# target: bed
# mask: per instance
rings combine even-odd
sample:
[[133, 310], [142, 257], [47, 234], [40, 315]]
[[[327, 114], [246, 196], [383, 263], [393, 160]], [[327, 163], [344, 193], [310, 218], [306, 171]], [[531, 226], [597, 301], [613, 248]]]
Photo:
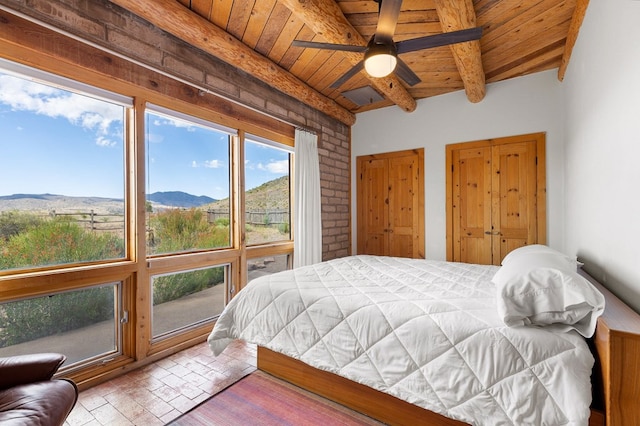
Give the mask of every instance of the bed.
[[[545, 306], [546, 313], [512, 312], [529, 308], [527, 304], [506, 305], [499, 294], [511, 291], [496, 278], [510, 269], [491, 266], [373, 256], [352, 256], [255, 279], [229, 303], [209, 336], [209, 344], [216, 355], [238, 337], [258, 345], [258, 368], [389, 424], [601, 424], [633, 424], [640, 422], [640, 409], [637, 405], [640, 338], [640, 322], [637, 315], [589, 277], [580, 276], [588, 286], [587, 296], [564, 283], [561, 289], [573, 312], [558, 319], [557, 306]], [[528, 288], [527, 297], [544, 297], [544, 303], [557, 303], [558, 296], [549, 297], [549, 288]], [[566, 265], [570, 273], [577, 268], [575, 261], [555, 252], [551, 266]], [[601, 397], [591, 398], [591, 375], [593, 367], [595, 387], [605, 390]], [[506, 280], [521, 286], [521, 260], [511, 263], [520, 280]], [[596, 329], [595, 337], [588, 339], [580, 334], [589, 335]]]

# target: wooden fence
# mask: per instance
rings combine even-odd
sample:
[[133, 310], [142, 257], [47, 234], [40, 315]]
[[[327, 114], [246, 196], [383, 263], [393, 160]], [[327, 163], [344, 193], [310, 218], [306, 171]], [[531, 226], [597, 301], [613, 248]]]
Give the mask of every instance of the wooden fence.
[[88, 212], [59, 213], [52, 209], [48, 215], [54, 218], [57, 217], [66, 217], [81, 225], [86, 229], [93, 231], [123, 231], [125, 226], [124, 214], [115, 214], [95, 213], [93, 209]]
[[[85, 229], [93, 231], [123, 231], [125, 227], [125, 220], [123, 214], [113, 214], [97, 213], [92, 210], [88, 212], [58, 213], [53, 209], [48, 215], [52, 217], [67, 217], [83, 226]], [[258, 210], [246, 212], [245, 219], [247, 224], [256, 225], [277, 225], [290, 223], [290, 215], [289, 210], [283, 209], [277, 209], [275, 210]], [[229, 210], [207, 210], [207, 219], [209, 223], [213, 223], [219, 219], [229, 219]]]
[[[290, 217], [289, 210], [285, 209], [277, 209], [275, 210], [263, 210], [247, 211], [245, 214], [245, 220], [247, 224], [256, 225], [269, 225], [290, 224]], [[229, 210], [207, 210], [208, 222], [212, 223], [219, 219], [229, 219]]]

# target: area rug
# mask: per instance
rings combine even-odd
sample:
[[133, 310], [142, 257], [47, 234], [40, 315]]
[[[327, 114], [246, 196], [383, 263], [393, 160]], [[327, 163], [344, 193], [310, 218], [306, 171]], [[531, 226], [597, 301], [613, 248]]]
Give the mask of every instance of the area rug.
[[304, 390], [260, 371], [256, 371], [210, 398], [172, 422], [171, 426], [196, 426], [283, 425], [307, 426], [320, 425], [324, 426], [337, 425], [381, 425], [381, 423], [354, 411]]

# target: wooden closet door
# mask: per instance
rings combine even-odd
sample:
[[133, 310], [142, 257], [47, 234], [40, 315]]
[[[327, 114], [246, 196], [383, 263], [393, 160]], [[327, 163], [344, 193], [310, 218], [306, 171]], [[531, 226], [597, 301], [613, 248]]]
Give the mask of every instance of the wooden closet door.
[[494, 146], [492, 158], [493, 178], [492, 183], [493, 193], [492, 226], [500, 231], [492, 236], [493, 259], [497, 259], [499, 263], [507, 253], [519, 247], [537, 242], [537, 199], [536, 144], [535, 140], [518, 143], [506, 144]]
[[388, 214], [388, 161], [384, 158], [359, 158], [357, 166], [359, 175], [358, 186], [358, 254], [384, 255], [389, 251], [387, 233], [389, 219]]
[[424, 230], [421, 226], [424, 222], [423, 204], [424, 194], [422, 182], [423, 178], [421, 168], [422, 156], [414, 155], [389, 158], [388, 224], [389, 255], [412, 258], [424, 258]]
[[357, 158], [357, 205], [358, 253], [404, 257], [424, 258], [424, 176], [423, 171], [424, 153], [422, 149], [363, 156]]
[[453, 222], [453, 261], [483, 264], [491, 264], [492, 260], [491, 246], [492, 242], [491, 210], [492, 206], [491, 199], [491, 146], [466, 149], [460, 149], [453, 152]]
[[499, 265], [506, 254], [514, 249], [525, 245], [546, 243], [546, 186], [544, 133], [533, 134], [450, 145], [446, 146], [447, 166], [450, 170], [447, 179], [447, 260], [462, 262]]

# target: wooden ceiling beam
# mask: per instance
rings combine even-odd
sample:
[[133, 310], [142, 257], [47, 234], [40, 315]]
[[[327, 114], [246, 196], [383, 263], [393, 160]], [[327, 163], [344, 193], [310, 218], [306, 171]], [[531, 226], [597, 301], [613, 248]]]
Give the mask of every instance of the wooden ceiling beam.
[[[485, 97], [486, 91], [485, 74], [483, 68], [480, 44], [478, 40], [454, 44], [450, 46], [459, 72], [464, 85], [466, 95], [469, 101], [475, 103], [479, 102]], [[453, 31], [476, 27], [476, 16], [472, 0], [435, 0], [436, 9], [444, 32], [448, 32]]]
[[563, 81], [566, 70], [568, 66], [572, 51], [578, 36], [589, 2], [589, 0], [577, 0], [576, 4], [566, 39], [564, 51], [558, 71], [558, 80]]
[[[333, 0], [281, 0], [281, 3], [287, 6], [291, 12], [328, 43], [366, 46], [367, 42], [346, 18], [337, 3]], [[402, 84], [396, 75], [393, 73], [386, 77], [380, 78], [374, 78], [367, 75], [373, 86], [388, 99], [407, 112], [415, 111], [417, 105], [415, 100]], [[352, 64], [356, 65], [362, 61], [364, 56], [360, 53], [348, 52], [342, 52]]]
[[350, 126], [355, 123], [355, 115], [331, 99], [321, 94], [264, 56], [256, 52], [220, 28], [190, 10], [175, 0], [112, 0], [110, 1], [142, 18], [159, 28], [241, 70], [246, 72], [276, 89]]

